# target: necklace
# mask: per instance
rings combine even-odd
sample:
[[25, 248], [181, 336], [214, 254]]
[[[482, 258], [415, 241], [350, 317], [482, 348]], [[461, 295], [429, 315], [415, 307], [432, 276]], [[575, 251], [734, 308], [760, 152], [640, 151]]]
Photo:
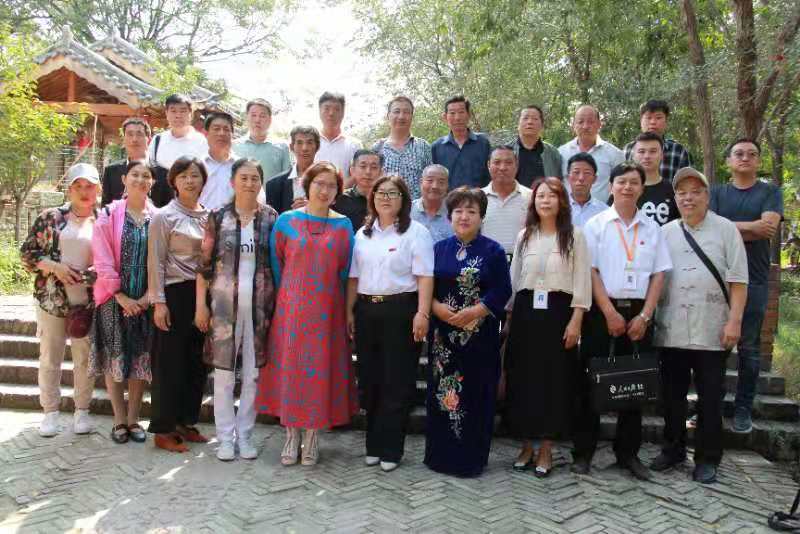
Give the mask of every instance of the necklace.
[[92, 213], [90, 213], [86, 215], [79, 215], [74, 209], [70, 209], [70, 213], [78, 219], [85, 219], [92, 216]]
[[240, 220], [241, 226], [246, 226], [254, 219], [255, 213], [255, 209], [249, 212], [244, 212], [237, 209], [236, 212]]
[[[309, 235], [314, 236], [323, 235], [326, 233], [328, 225], [328, 220], [330, 212], [330, 208], [329, 208], [324, 219], [326, 220], [322, 224], [322, 230], [316, 229], [314, 231], [309, 223], [309, 219], [306, 217], [305, 224], [306, 228]], [[309, 214], [307, 210], [303, 209], [307, 216], [313, 217], [313, 215]]]
[[129, 208], [128, 207], [127, 213], [132, 219], [135, 222], [137, 226], [141, 226], [144, 222], [146, 217], [144, 212], [136, 212]]

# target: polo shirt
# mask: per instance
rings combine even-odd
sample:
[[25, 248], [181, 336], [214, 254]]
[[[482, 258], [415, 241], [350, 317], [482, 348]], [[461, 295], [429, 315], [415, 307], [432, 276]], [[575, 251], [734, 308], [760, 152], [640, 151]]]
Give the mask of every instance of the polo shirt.
[[273, 143], [267, 140], [260, 143], [253, 140], [248, 136], [244, 136], [233, 142], [233, 149], [239, 156], [258, 160], [261, 164], [264, 176], [264, 183], [275, 176], [284, 173], [290, 169], [291, 163], [288, 146], [283, 143]]
[[423, 199], [420, 198], [413, 201], [410, 214], [411, 218], [426, 227], [431, 234], [434, 243], [450, 237], [454, 235], [454, 233], [451, 222], [448, 218], [447, 207], [443, 201], [437, 213], [432, 217], [428, 216], [423, 204]]
[[344, 177], [349, 177], [349, 168], [353, 157], [356, 151], [362, 148], [362, 142], [356, 138], [347, 136], [344, 133], [331, 140], [328, 139], [321, 134], [320, 137], [320, 147], [314, 158], [314, 162], [327, 161], [334, 164]]
[[460, 148], [451, 133], [436, 140], [431, 146], [432, 162], [446, 167], [449, 172], [449, 186], [451, 190], [461, 186], [476, 187], [484, 187], [489, 183], [490, 179], [488, 164], [491, 148], [489, 139], [483, 134], [476, 133], [469, 130], [468, 137], [464, 145]]
[[366, 237], [363, 227], [356, 233], [352, 260], [348, 278], [358, 278], [357, 292], [361, 294], [372, 295], [391, 295], [418, 291], [417, 276], [433, 277], [434, 261], [433, 241], [427, 229], [419, 223], [412, 220], [407, 230], [401, 234], [393, 224], [382, 230], [377, 220], [373, 224], [371, 237]]
[[[595, 144], [588, 152], [594, 158], [597, 165], [596, 179], [591, 190], [591, 196], [601, 201], [607, 200], [610, 194], [610, 186], [609, 181], [610, 171], [617, 165], [625, 161], [624, 154], [621, 150], [612, 144], [604, 140], [598, 135]], [[567, 167], [569, 159], [574, 155], [583, 151], [579, 148], [577, 138], [574, 139], [563, 145], [558, 150], [562, 159], [562, 172], [563, 176], [568, 176]], [[569, 183], [565, 182], [566, 186], [569, 192]]]
[[589, 200], [584, 204], [582, 205], [575, 201], [571, 193], [570, 192], [569, 196], [572, 224], [577, 227], [582, 227], [593, 217], [609, 208], [607, 204], [596, 199], [590, 196]]
[[[659, 346], [686, 349], [720, 351], [726, 349], [721, 345], [720, 338], [730, 312], [719, 284], [688, 243], [680, 225], [681, 220], [675, 220], [663, 226], [662, 232], [674, 266], [666, 276], [664, 288], [655, 319], [656, 329], [654, 345]], [[684, 223], [685, 227], [711, 261], [726, 283], [748, 283], [747, 256], [742, 238], [734, 223], [708, 210], [703, 220], [695, 228]]]
[[[651, 275], [672, 269], [672, 264], [665, 240], [658, 225], [638, 209], [630, 226], [626, 226], [613, 206], [590, 219], [583, 228], [592, 262], [592, 267], [597, 269], [599, 273], [609, 297], [616, 299], [645, 299]], [[628, 260], [625, 247], [619, 234], [618, 223], [629, 249], [633, 249], [633, 269], [635, 273], [636, 289], [626, 289], [625, 284], [625, 271]]]
[[332, 209], [348, 217], [352, 224], [353, 229], [357, 230], [362, 227], [368, 211], [367, 204], [367, 198], [359, 192], [355, 185], [338, 196], [332, 207]]
[[482, 227], [482, 233], [487, 237], [497, 242], [503, 247], [507, 254], [513, 254], [515, 241], [520, 231], [524, 226], [528, 207], [533, 193], [530, 189], [515, 182], [515, 190], [507, 197], [503, 199], [494, 191], [492, 183], [482, 189], [487, 196], [488, 204]]

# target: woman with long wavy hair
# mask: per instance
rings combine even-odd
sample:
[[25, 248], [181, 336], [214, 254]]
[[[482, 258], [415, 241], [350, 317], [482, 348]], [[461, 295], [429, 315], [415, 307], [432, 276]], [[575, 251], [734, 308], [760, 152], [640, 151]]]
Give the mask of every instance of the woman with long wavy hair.
[[[523, 439], [523, 448], [514, 464], [514, 469], [525, 469], [535, 461], [535, 476], [546, 477], [552, 468], [552, 441], [569, 435], [574, 383], [578, 359], [577, 346], [584, 312], [591, 306], [591, 261], [583, 234], [572, 225], [568, 197], [562, 182], [555, 178], [543, 178], [534, 182], [525, 225], [517, 239], [511, 270], [513, 294], [508, 357], [505, 363], [507, 378], [507, 418], [513, 436]], [[538, 455], [535, 460], [532, 439], [542, 439]]]

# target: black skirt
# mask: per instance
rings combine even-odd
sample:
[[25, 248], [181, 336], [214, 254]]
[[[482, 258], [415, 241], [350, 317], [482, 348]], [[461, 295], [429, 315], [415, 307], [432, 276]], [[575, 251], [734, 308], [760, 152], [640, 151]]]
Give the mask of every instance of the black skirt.
[[548, 297], [548, 310], [533, 309], [532, 302], [533, 290], [523, 290], [517, 293], [514, 304], [505, 363], [507, 391], [506, 398], [506, 421], [512, 436], [523, 439], [563, 439], [569, 437], [575, 390], [574, 379], [579, 362], [577, 346], [569, 350], [565, 349], [563, 337], [566, 327], [572, 316], [572, 295], [561, 292], [549, 292]]

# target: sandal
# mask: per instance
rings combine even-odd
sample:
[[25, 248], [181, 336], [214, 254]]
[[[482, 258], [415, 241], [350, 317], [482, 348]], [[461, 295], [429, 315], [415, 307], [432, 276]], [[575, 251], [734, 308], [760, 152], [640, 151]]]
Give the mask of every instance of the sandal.
[[120, 424], [113, 426], [111, 431], [110, 436], [113, 441], [118, 444], [122, 444], [127, 443], [130, 437], [130, 433], [127, 426], [124, 424]]
[[154, 443], [156, 447], [172, 452], [176, 452], [180, 453], [187, 452], [189, 449], [181, 437], [175, 433], [171, 433], [167, 434], [155, 434]]
[[206, 443], [209, 441], [208, 438], [201, 434], [197, 427], [184, 425], [177, 428], [177, 433], [185, 440], [189, 442], [196, 443]]
[[293, 465], [297, 463], [300, 455], [300, 430], [297, 428], [286, 427], [287, 435], [285, 444], [281, 456], [281, 461], [282, 465], [287, 466]]
[[131, 440], [138, 443], [142, 443], [146, 441], [147, 435], [145, 431], [138, 423], [136, 423], [127, 426], [130, 436]]
[[303, 441], [302, 448], [302, 453], [301, 464], [304, 466], [314, 466], [318, 461], [319, 455], [317, 430], [306, 430]]
[[550, 465], [546, 467], [540, 464], [542, 461], [542, 450], [541, 448], [539, 454], [537, 455], [536, 464], [534, 471], [534, 475], [538, 478], [545, 478], [549, 476], [553, 468], [552, 463], [552, 451], [550, 450], [547, 451], [547, 456], [549, 456], [549, 463]]

